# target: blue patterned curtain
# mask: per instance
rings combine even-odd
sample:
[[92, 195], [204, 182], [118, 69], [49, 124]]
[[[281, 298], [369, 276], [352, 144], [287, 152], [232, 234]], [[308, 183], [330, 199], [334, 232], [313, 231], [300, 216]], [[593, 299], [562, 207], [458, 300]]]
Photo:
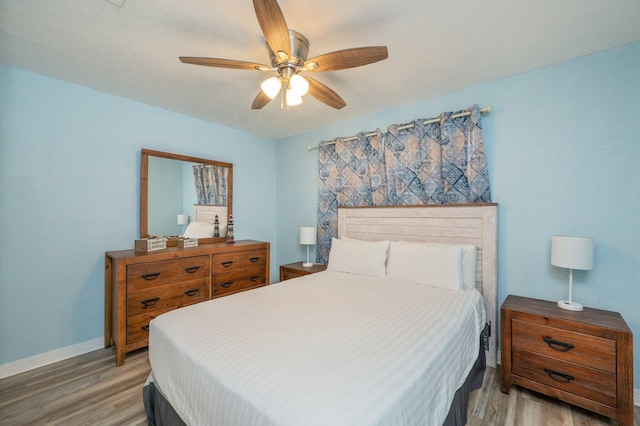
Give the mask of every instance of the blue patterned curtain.
[[224, 167], [209, 165], [194, 165], [193, 168], [195, 188], [197, 197], [197, 203], [201, 205], [227, 205], [227, 194], [228, 168]]
[[[318, 237], [316, 262], [327, 264], [332, 237], [337, 237], [337, 207], [348, 206], [421, 205], [428, 204], [459, 204], [491, 201], [488, 173], [485, 158], [480, 109], [475, 105], [464, 111], [442, 113], [436, 123], [422, 124], [427, 120], [419, 119], [404, 125], [390, 125], [385, 134], [377, 130], [374, 136], [357, 135], [357, 140], [345, 141], [339, 138], [329, 143], [321, 143], [319, 148], [318, 209]], [[462, 112], [469, 112], [466, 116], [451, 118]]]

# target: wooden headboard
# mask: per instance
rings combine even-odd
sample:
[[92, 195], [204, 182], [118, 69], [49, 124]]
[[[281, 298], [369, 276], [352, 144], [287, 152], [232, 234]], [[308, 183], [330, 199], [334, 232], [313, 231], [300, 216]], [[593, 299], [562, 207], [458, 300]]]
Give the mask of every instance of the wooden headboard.
[[476, 287], [483, 295], [487, 322], [491, 323], [491, 334], [489, 340], [489, 350], [487, 354], [487, 366], [496, 367], [497, 355], [497, 217], [497, 204], [485, 204], [406, 206], [372, 207], [343, 207], [338, 209], [338, 235], [364, 240], [410, 241], [455, 244], [474, 244], [477, 248], [476, 279]]
[[214, 223], [215, 217], [218, 214], [220, 235], [223, 236], [225, 235], [227, 226], [227, 206], [200, 205], [194, 204], [194, 221], [210, 223]]

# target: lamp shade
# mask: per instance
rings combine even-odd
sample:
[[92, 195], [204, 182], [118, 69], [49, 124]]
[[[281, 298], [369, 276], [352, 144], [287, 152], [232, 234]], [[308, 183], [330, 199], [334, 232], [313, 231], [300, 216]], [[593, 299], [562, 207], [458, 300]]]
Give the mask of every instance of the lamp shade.
[[301, 227], [300, 230], [300, 244], [305, 245], [315, 245], [316, 243], [316, 228], [314, 227]]
[[299, 105], [303, 102], [301, 96], [295, 94], [291, 89], [287, 89], [286, 92], [286, 100], [287, 106], [294, 106]]
[[304, 96], [308, 92], [309, 88], [309, 83], [301, 76], [296, 74], [291, 77], [290, 82], [290, 89], [295, 96], [300, 97]]
[[178, 214], [177, 217], [177, 224], [179, 225], [183, 225], [187, 224], [188, 219], [188, 215], [182, 214]]
[[571, 269], [585, 270], [589, 270], [593, 269], [594, 259], [594, 248], [595, 242], [594, 238], [590, 237], [562, 236], [557, 235], [552, 237], [551, 258], [551, 264], [555, 266]]
[[274, 76], [269, 78], [263, 82], [262, 81], [261, 87], [263, 91], [269, 98], [273, 99], [280, 92], [281, 86], [281, 82], [279, 78]]

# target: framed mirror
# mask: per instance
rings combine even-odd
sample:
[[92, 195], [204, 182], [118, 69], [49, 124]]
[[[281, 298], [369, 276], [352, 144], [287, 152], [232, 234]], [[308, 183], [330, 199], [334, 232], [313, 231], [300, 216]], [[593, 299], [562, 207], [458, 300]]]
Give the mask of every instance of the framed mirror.
[[183, 235], [188, 223], [195, 221], [213, 223], [215, 215], [219, 215], [220, 227], [220, 237], [199, 238], [197, 243], [202, 244], [225, 241], [226, 224], [228, 217], [232, 214], [233, 188], [233, 165], [230, 163], [146, 149], [141, 149], [140, 191], [140, 237], [161, 236], [169, 237]]

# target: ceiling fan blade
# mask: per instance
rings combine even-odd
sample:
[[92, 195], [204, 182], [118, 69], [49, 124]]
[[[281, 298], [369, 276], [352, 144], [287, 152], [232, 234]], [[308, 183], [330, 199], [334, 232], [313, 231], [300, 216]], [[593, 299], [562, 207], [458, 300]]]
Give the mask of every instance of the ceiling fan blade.
[[256, 63], [226, 59], [194, 57], [179, 57], [180, 61], [184, 63], [198, 65], [233, 69], [256, 70], [272, 70], [272, 67], [265, 65]]
[[260, 91], [259, 93], [254, 100], [252, 105], [252, 109], [260, 109], [267, 105], [272, 99], [261, 90]]
[[315, 98], [333, 108], [340, 109], [346, 106], [346, 102], [335, 92], [327, 86], [320, 82], [316, 80], [306, 76], [303, 77], [308, 81], [309, 85], [309, 89], [308, 93]]
[[291, 43], [288, 30], [288, 27], [283, 14], [276, 0], [253, 0], [254, 8], [259, 24], [267, 42], [272, 51], [278, 56], [278, 52], [283, 52], [283, 55], [286, 54], [286, 58], [280, 58], [284, 63], [291, 55]]
[[388, 51], [386, 46], [375, 46], [371, 47], [366, 47], [346, 49], [324, 54], [307, 60], [304, 67], [311, 63], [315, 63], [318, 65], [316, 69], [312, 66], [304, 71], [313, 71], [317, 72], [339, 70], [357, 67], [377, 62], [388, 58]]

